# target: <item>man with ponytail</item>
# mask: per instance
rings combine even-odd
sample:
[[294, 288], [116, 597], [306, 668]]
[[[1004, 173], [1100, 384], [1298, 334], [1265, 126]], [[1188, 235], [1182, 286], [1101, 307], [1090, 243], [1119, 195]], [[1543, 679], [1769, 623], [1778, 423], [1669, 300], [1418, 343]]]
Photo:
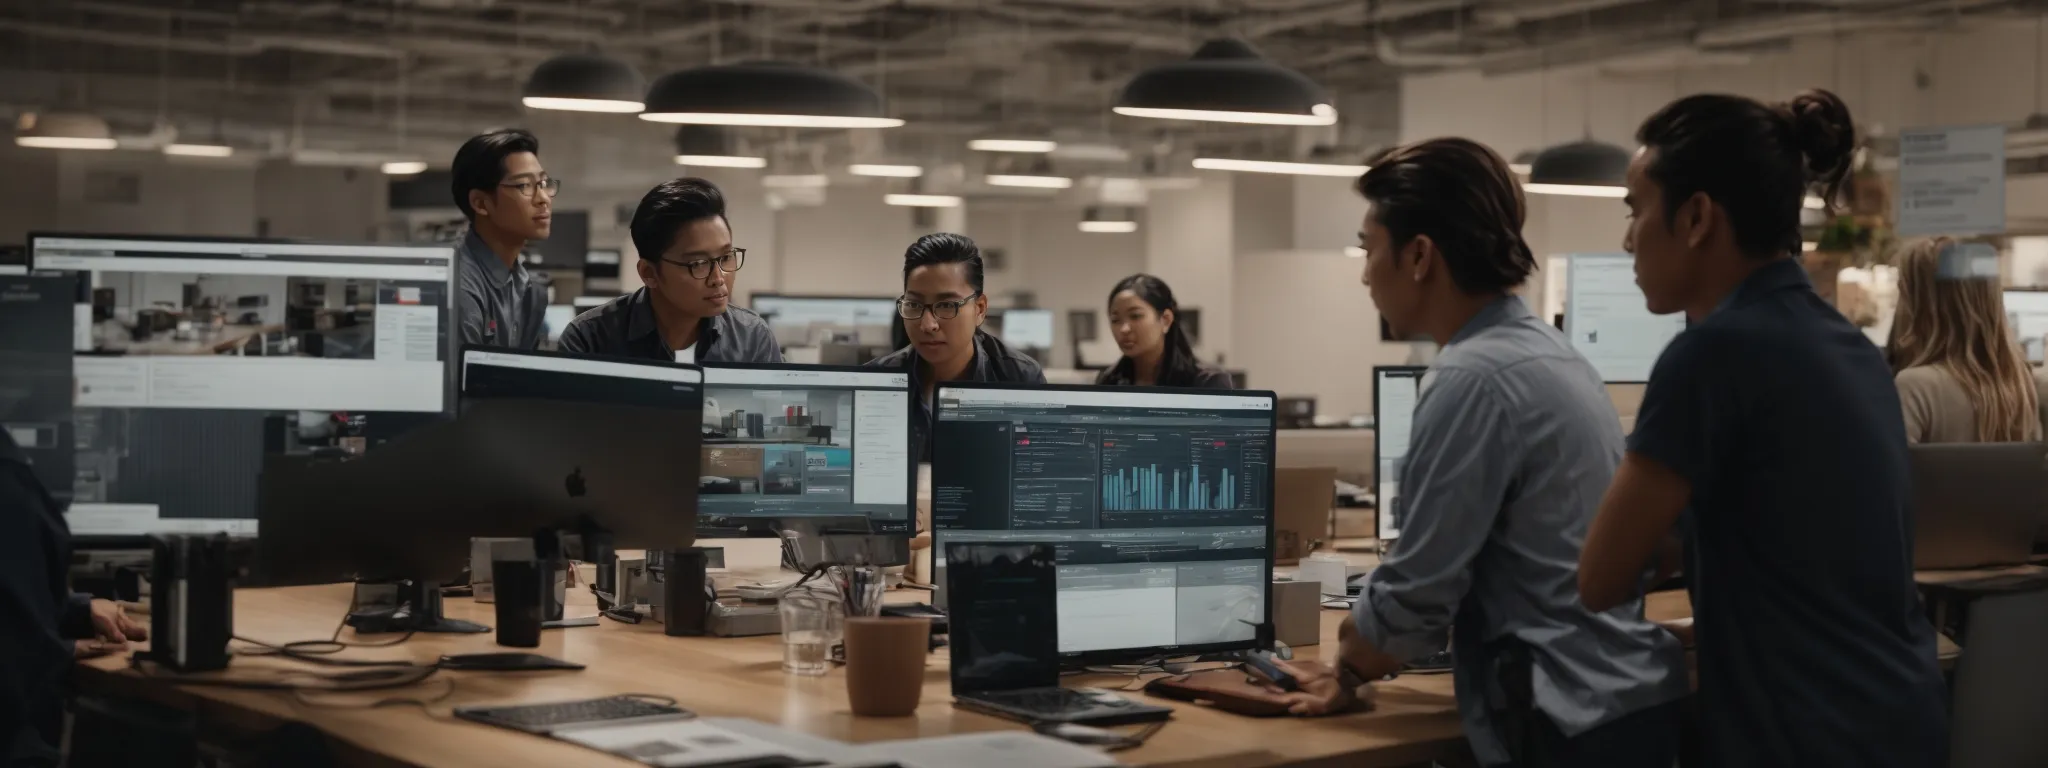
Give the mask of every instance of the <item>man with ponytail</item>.
[[1778, 106], [1734, 96], [1696, 95], [1671, 103], [1642, 124], [1627, 181], [1630, 222], [1625, 242], [1652, 313], [1686, 312], [1691, 326], [1670, 343], [1653, 369], [1627, 451], [1585, 542], [1577, 583], [1587, 608], [1605, 609], [1638, 598], [1647, 564], [1674, 529], [1683, 537], [1695, 622], [1702, 765], [1713, 766], [1861, 766], [1867, 768], [1930, 768], [1946, 763], [1946, 694], [1935, 656], [1935, 636], [1913, 585], [1907, 441], [1892, 370], [1882, 353], [1814, 291], [1800, 263], [1799, 212], [1810, 190], [1832, 202], [1848, 172], [1857, 139], [1847, 107], [1832, 93], [1814, 90]]
[[1390, 150], [1375, 159], [1356, 187], [1369, 204], [1360, 234], [1370, 295], [1389, 325], [1402, 335], [1426, 335], [1445, 347], [1423, 380], [1400, 481], [1409, 512], [1401, 536], [1369, 578], [1340, 634], [1339, 667], [1293, 664], [1301, 692], [1291, 695], [1298, 714], [1318, 714], [1346, 706], [1361, 683], [1399, 672], [1403, 664], [1451, 645], [1458, 704], [1474, 754], [1486, 765], [1670, 768], [1679, 748], [1680, 706], [1688, 687], [1677, 639], [1645, 620], [1639, 597], [1593, 612], [1579, 604], [1574, 583], [1580, 544], [1624, 445], [1619, 420], [1593, 366], [1511, 292], [1535, 269], [1523, 236], [1524, 202], [1506, 162], [1486, 147], [1464, 139], [1437, 139]]

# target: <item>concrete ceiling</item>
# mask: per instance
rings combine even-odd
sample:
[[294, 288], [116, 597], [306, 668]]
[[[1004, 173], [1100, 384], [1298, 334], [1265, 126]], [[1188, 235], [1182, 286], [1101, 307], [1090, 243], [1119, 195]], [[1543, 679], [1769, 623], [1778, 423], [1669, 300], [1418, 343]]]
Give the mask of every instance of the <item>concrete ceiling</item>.
[[[1303, 143], [1291, 130], [1265, 128], [1196, 128], [1112, 116], [1107, 109], [1131, 72], [1187, 56], [1204, 38], [1228, 35], [1248, 38], [1274, 59], [1319, 80], [1335, 94], [1344, 122], [1311, 142], [1359, 148], [1391, 139], [1399, 123], [1395, 86], [1403, 72], [1449, 68], [1507, 71], [1614, 58], [1632, 67], [1690, 66], [1781, 44], [1794, 35], [1937, 27], [1970, 16], [2041, 13], [2042, 0], [909, 0], [132, 0], [10, 0], [0, 3], [0, 117], [59, 107], [97, 112], [128, 134], [169, 123], [187, 137], [219, 135], [237, 144], [281, 153], [303, 148], [368, 150], [447, 145], [486, 126], [529, 122], [517, 95], [533, 65], [564, 51], [600, 51], [630, 61], [649, 77], [708, 62], [771, 58], [828, 65], [877, 86], [906, 127], [859, 139], [864, 151], [926, 156], [956, 153], [965, 138], [1003, 130], [1049, 131], [1150, 152], [1197, 143], [1248, 144], [1288, 153]], [[847, 142], [839, 133], [797, 140]], [[623, 128], [659, 136], [663, 126]], [[788, 133], [758, 138], [789, 143]]]

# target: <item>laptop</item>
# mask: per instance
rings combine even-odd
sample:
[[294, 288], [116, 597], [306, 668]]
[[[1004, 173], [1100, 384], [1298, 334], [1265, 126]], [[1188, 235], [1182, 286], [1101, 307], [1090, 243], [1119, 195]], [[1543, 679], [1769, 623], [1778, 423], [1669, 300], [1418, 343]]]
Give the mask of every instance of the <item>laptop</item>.
[[2048, 508], [2048, 447], [2041, 443], [1920, 444], [1909, 447], [1913, 486], [1914, 528], [1914, 566], [1916, 570], [1956, 569], [2023, 564], [2029, 561], [2033, 542], [2042, 522], [2042, 511]]
[[1056, 569], [1051, 545], [954, 543], [946, 545], [952, 690], [957, 708], [1028, 723], [1078, 723], [1104, 726], [1167, 720], [1173, 710], [1136, 701], [1106, 690], [1061, 688], [1057, 638]]

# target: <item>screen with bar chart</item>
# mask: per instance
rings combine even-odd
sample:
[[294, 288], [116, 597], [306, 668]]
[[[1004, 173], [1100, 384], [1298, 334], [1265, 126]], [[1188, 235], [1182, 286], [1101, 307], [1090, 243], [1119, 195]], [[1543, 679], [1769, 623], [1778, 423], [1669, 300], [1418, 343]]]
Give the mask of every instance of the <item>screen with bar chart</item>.
[[1051, 543], [1058, 558], [1059, 647], [1068, 658], [1089, 661], [1158, 653], [1250, 648], [1260, 640], [1255, 629], [1266, 621], [1271, 554], [1274, 399], [1269, 393], [1077, 388], [1011, 388], [947, 385], [940, 390], [934, 434], [932, 527], [939, 543], [993, 541]]

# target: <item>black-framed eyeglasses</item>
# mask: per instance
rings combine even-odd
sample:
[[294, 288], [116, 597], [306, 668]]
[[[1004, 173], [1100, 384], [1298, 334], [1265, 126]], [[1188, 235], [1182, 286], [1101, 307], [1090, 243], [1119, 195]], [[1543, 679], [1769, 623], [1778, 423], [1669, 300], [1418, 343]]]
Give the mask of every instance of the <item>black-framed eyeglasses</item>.
[[536, 191], [542, 192], [551, 199], [557, 195], [561, 187], [561, 180], [553, 178], [545, 178], [537, 181], [524, 181], [512, 183], [502, 183], [498, 186], [514, 190], [521, 196], [532, 197]]
[[660, 259], [661, 261], [687, 269], [692, 278], [701, 280], [710, 277], [714, 263], [720, 271], [727, 273], [736, 273], [744, 267], [746, 248], [734, 248], [724, 254], [713, 258], [699, 259], [686, 262], [665, 258]]
[[928, 304], [914, 301], [906, 297], [899, 297], [897, 304], [898, 313], [901, 318], [914, 320], [919, 319], [928, 311], [933, 313], [939, 320], [951, 320], [956, 318], [963, 307], [969, 305], [982, 294], [978, 291], [962, 299], [937, 302]]

